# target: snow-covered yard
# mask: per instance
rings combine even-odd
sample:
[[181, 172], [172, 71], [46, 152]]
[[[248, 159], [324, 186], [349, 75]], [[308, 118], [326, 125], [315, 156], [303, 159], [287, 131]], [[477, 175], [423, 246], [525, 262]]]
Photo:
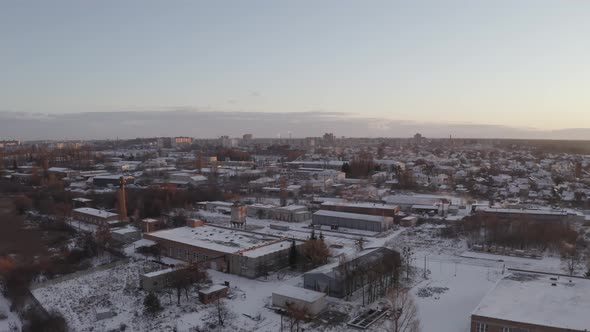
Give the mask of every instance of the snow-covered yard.
[[17, 327], [19, 332], [22, 324], [20, 319], [16, 313], [10, 311], [10, 303], [0, 292], [0, 332], [11, 331], [11, 327]]

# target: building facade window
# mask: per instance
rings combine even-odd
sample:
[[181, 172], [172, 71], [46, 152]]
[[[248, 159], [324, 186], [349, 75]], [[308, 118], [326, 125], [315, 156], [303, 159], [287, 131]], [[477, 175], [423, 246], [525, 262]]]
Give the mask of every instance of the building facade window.
[[477, 322], [476, 325], [476, 332], [488, 332], [488, 325], [485, 323]]
[[512, 328], [510, 327], [502, 327], [501, 332], [514, 332]]

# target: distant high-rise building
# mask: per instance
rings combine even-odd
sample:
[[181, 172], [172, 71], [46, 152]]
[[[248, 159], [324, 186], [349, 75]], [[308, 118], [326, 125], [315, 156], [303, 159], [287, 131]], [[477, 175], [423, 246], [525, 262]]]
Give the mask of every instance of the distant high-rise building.
[[251, 140], [253, 139], [253, 135], [251, 134], [244, 134], [243, 136], [243, 140]]

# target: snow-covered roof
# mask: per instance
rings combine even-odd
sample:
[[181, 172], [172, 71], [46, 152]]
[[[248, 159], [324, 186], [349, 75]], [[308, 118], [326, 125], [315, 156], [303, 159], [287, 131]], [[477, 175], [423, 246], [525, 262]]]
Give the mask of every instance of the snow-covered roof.
[[344, 206], [351, 207], [370, 208], [391, 209], [396, 209], [399, 207], [398, 206], [390, 204], [377, 203], [363, 202], [357, 202], [353, 203], [349, 202], [336, 202], [328, 201], [323, 203], [320, 205], [327, 206]]
[[486, 207], [478, 208], [477, 211], [480, 211], [494, 213], [500, 213], [521, 214], [525, 214], [546, 215], [556, 215], [567, 216], [568, 212], [564, 210], [558, 210], [536, 209], [518, 209], [502, 208]]
[[210, 287], [203, 289], [199, 290], [199, 293], [206, 294], [211, 294], [228, 288], [227, 286], [223, 285], [211, 285]]
[[118, 228], [111, 230], [112, 233], [116, 233], [122, 235], [123, 235], [140, 231], [135, 227], [130, 225], [129, 225], [125, 227]]
[[323, 210], [319, 210], [312, 215], [316, 216], [337, 217], [337, 218], [350, 219], [362, 220], [378, 222], [383, 222], [387, 218], [391, 219], [391, 217], [387, 217], [370, 215], [353, 213], [342, 212], [336, 211]]
[[311, 290], [293, 286], [289, 285], [284, 285], [274, 291], [273, 290], [273, 295], [277, 295], [286, 297], [298, 300], [309, 303], [313, 303], [326, 296], [325, 293], [318, 292]]
[[161, 275], [170, 273], [174, 271], [174, 268], [167, 268], [169, 269], [160, 270], [144, 274], [144, 276], [150, 278], [155, 277]]
[[86, 203], [87, 202], [91, 202], [92, 200], [93, 199], [89, 199], [80, 197], [78, 198], [73, 198], [72, 200], [74, 201]]
[[275, 237], [267, 236], [231, 229], [206, 225], [196, 227], [182, 227], [157, 231], [149, 234], [149, 236], [168, 240], [208, 249], [224, 253], [234, 253], [254, 247], [270, 243], [277, 240]]
[[479, 316], [556, 328], [583, 331], [590, 327], [590, 319], [588, 315], [590, 308], [590, 285], [590, 279], [555, 276], [548, 274], [527, 273], [514, 271], [499, 281], [495, 286], [482, 300], [472, 314]]
[[255, 258], [263, 256], [279, 251], [290, 248], [291, 244], [290, 242], [285, 240], [286, 241], [282, 241], [266, 245], [249, 250], [247, 250], [241, 253], [244, 257]]
[[104, 210], [93, 209], [95, 208], [81, 207], [83, 208], [77, 208], [72, 211], [76, 212], [81, 213], [101, 218], [108, 218], [113, 217], [118, 215]]

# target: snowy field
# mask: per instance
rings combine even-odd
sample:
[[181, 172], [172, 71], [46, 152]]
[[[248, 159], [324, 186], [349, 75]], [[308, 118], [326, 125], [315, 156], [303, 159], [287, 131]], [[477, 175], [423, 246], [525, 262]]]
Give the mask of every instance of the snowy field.
[[20, 332], [21, 321], [16, 313], [10, 311], [10, 303], [0, 292], [0, 332], [10, 331], [11, 326], [17, 327]]
[[[124, 323], [130, 331], [239, 331], [273, 332], [280, 331], [281, 317], [269, 308], [272, 292], [284, 284], [302, 286], [302, 274], [290, 271], [271, 274], [268, 278], [248, 279], [211, 270], [209, 274], [213, 284], [230, 283], [230, 297], [224, 301], [229, 313], [224, 326], [217, 326], [217, 312], [215, 304], [205, 305], [198, 303], [197, 289], [193, 289], [188, 300], [183, 294], [180, 305], [176, 305], [176, 295], [158, 294], [164, 310], [154, 318], [143, 313], [143, 299], [146, 293], [139, 288], [139, 275], [154, 268], [139, 254], [134, 252], [135, 246], [150, 243], [140, 239], [135, 245], [128, 246], [125, 251], [132, 261], [108, 270], [96, 272], [74, 279], [36, 289], [32, 292], [47, 309], [56, 309], [62, 312], [75, 331], [106, 331], [119, 328]], [[510, 268], [555, 272], [564, 272], [559, 257], [545, 257], [541, 260], [470, 252], [463, 240], [442, 238], [437, 235], [440, 226], [423, 225], [416, 228], [393, 230], [379, 237], [365, 236], [365, 248], [384, 246], [400, 248], [410, 246], [414, 251], [413, 263], [419, 276], [412, 290], [418, 309], [422, 331], [457, 332], [469, 331], [470, 314], [498, 279]], [[360, 299], [348, 302], [328, 297], [328, 310], [315, 321], [304, 325], [307, 331], [358, 331], [346, 326], [346, 321], [367, 308], [362, 307]], [[306, 223], [297, 224], [248, 218], [250, 230], [262, 233], [307, 239], [310, 231]], [[334, 256], [354, 254], [357, 250], [355, 243], [359, 235], [325, 231], [324, 236], [328, 245], [336, 245], [332, 248]], [[118, 315], [112, 318], [96, 322], [95, 308], [112, 308]], [[227, 216], [208, 214], [208, 221], [222, 225], [227, 220]], [[271, 224], [287, 225], [291, 228], [286, 231], [269, 228]], [[378, 331], [384, 326], [381, 319], [369, 331]], [[168, 263], [179, 263], [174, 260], [166, 258]], [[423, 280], [424, 266], [427, 273]]]

